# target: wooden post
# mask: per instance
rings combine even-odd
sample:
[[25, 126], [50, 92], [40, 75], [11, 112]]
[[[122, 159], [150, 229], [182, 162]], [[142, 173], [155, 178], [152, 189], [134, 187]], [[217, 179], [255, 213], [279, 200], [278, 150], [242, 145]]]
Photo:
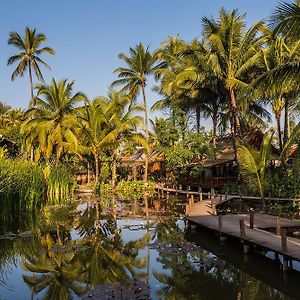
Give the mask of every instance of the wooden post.
[[242, 198], [240, 185], [238, 189], [239, 193], [239, 198], [242, 203]]
[[287, 232], [285, 228], [281, 228], [281, 244], [282, 252], [287, 252]]
[[201, 188], [199, 194], [199, 200], [201, 204], [203, 200], [203, 196]]
[[194, 204], [194, 195], [192, 193], [191, 198], [191, 202], [193, 206]]
[[225, 192], [225, 201], [227, 201], [228, 197], [228, 192]]
[[276, 217], [276, 234], [278, 237], [281, 233], [281, 227], [280, 218], [278, 217]]
[[187, 216], [189, 213], [189, 204], [186, 204], [186, 209], [185, 210]]
[[250, 229], [253, 229], [254, 227], [254, 211], [250, 211]]
[[212, 207], [212, 213], [213, 215], [217, 215], [216, 206], [216, 204], [214, 200], [211, 205]]
[[222, 231], [223, 224], [222, 215], [219, 215], [218, 218], [219, 231]]
[[211, 199], [211, 195], [209, 191], [208, 194], [208, 199]]
[[244, 239], [245, 237], [245, 224], [243, 219], [241, 219], [239, 220], [240, 228], [241, 239]]

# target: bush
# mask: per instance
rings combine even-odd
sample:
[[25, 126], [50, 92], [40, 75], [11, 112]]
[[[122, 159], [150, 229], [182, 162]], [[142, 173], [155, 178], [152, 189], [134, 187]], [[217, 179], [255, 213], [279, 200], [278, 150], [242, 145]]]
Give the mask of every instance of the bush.
[[146, 192], [150, 198], [152, 196], [154, 195], [154, 184], [150, 182], [149, 181], [146, 185], [143, 181], [125, 181], [121, 180], [118, 184], [116, 188], [116, 191], [118, 195], [121, 199], [129, 201], [132, 200], [138, 200], [143, 198]]

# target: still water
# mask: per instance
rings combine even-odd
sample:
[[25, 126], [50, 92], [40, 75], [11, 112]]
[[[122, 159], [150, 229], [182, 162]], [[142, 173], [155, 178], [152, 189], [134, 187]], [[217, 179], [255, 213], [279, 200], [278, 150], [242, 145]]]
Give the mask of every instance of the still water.
[[[109, 216], [94, 203], [84, 201], [72, 206], [46, 207], [34, 216], [22, 215], [17, 217], [7, 216], [0, 219], [0, 300], [45, 299], [158, 299], [211, 299], [267, 299], [300, 299], [300, 273], [291, 270], [284, 275], [279, 269], [279, 264], [268, 258], [268, 253], [264, 256], [258, 254], [244, 255], [238, 245], [233, 243], [221, 244], [211, 233], [203, 231], [191, 231], [180, 216], [168, 213], [168, 208], [156, 202], [148, 220], [139, 215], [138, 209], [119, 205], [117, 216]], [[108, 288], [122, 291], [122, 297], [116, 293], [105, 297], [99, 294]], [[137, 282], [145, 283], [142, 288], [136, 288]], [[133, 294], [126, 294], [126, 289], [131, 289]], [[95, 286], [98, 293], [92, 291]]]

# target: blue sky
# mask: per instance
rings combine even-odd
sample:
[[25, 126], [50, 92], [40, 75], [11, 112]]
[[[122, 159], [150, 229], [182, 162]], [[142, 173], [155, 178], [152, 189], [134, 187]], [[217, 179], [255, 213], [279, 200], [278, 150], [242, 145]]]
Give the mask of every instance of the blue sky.
[[[24, 27], [28, 26], [46, 34], [48, 38], [47, 44], [56, 50], [56, 56], [42, 56], [52, 66], [52, 71], [43, 68], [43, 73], [47, 83], [52, 76], [57, 79], [66, 78], [75, 80], [75, 90], [84, 92], [91, 98], [101, 95], [105, 95], [110, 84], [116, 78], [112, 71], [123, 63], [118, 58], [118, 53], [127, 52], [129, 47], [141, 42], [149, 46], [152, 50], [156, 48], [170, 35], [178, 35], [188, 41], [201, 36], [201, 16], [216, 16], [219, 8], [224, 7], [228, 9], [238, 8], [241, 13], [247, 12], [247, 19], [248, 25], [263, 18], [269, 17], [278, 2], [277, 0], [166, 0], [139, 1], [135, 0], [104, 1], [99, 0], [9, 0], [1, 2], [0, 35], [0, 100], [14, 107], [27, 107], [29, 99], [29, 81], [26, 75], [11, 82], [10, 77], [14, 67], [6, 65], [8, 57], [18, 50], [6, 43], [10, 31], [16, 31], [23, 34]], [[150, 91], [148, 95], [150, 105], [160, 98]]]

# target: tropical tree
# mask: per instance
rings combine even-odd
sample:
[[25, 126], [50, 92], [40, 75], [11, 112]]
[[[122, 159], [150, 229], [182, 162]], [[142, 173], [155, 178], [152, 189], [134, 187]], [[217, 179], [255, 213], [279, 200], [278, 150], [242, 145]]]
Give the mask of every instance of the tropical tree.
[[[149, 51], [149, 47], [145, 48], [143, 44], [141, 43], [134, 48], [130, 48], [130, 55], [128, 56], [123, 53], [119, 54], [119, 58], [123, 60], [126, 63], [127, 67], [120, 67], [114, 71], [118, 76], [119, 79], [115, 80], [112, 84], [112, 86], [122, 85], [123, 86], [121, 90], [125, 91], [135, 99], [138, 94], [142, 93], [144, 109], [145, 116], [144, 123], [145, 136], [147, 141], [149, 137], [148, 114], [147, 101], [145, 89], [147, 84], [148, 78], [149, 75], [153, 74], [165, 64], [157, 62], [156, 56]], [[148, 175], [148, 160], [146, 157], [144, 180], [147, 181]]]
[[73, 89], [74, 81], [69, 82], [65, 79], [58, 82], [54, 78], [49, 86], [41, 84], [36, 86], [37, 91], [37, 95], [35, 99], [36, 106], [28, 110], [26, 113], [27, 118], [24, 122], [22, 129], [25, 141], [25, 148], [28, 150], [36, 149], [36, 159], [40, 159], [41, 153], [46, 159], [50, 159], [51, 155], [55, 154], [57, 162], [64, 153], [77, 153], [83, 150], [78, 144], [77, 133], [76, 134], [77, 119], [74, 113], [77, 105], [86, 100], [86, 96], [80, 92], [73, 94]]
[[259, 151], [251, 146], [246, 144], [240, 143], [238, 147], [238, 160], [240, 168], [240, 173], [244, 179], [254, 179], [255, 183], [258, 188], [259, 193], [262, 200], [264, 200], [265, 190], [265, 174], [267, 166], [271, 148], [271, 144], [273, 136], [273, 134], [267, 133], [264, 135]]
[[202, 17], [203, 29], [203, 35], [205, 40], [207, 51], [206, 59], [208, 64], [210, 64], [211, 69], [220, 82], [222, 90], [227, 94], [228, 106], [230, 113], [231, 128], [235, 150], [236, 152], [236, 143], [235, 139], [236, 135], [241, 136], [240, 120], [239, 117], [240, 94], [249, 92], [251, 78], [248, 77], [250, 72], [256, 65], [260, 54], [260, 50], [265, 41], [265, 37], [258, 34], [262, 26], [262, 22], [258, 22], [253, 25], [247, 30], [245, 28], [245, 19], [243, 15], [239, 15], [237, 10], [229, 11], [221, 9], [217, 20], [213, 18]]
[[33, 84], [32, 71], [34, 71], [38, 80], [44, 82], [44, 80], [39, 64], [41, 64], [50, 69], [50, 67], [44, 60], [39, 57], [42, 54], [49, 54], [54, 55], [55, 51], [49, 47], [44, 47], [40, 48], [40, 45], [47, 40], [46, 36], [42, 33], [38, 33], [35, 29], [31, 29], [26, 27], [23, 39], [17, 32], [11, 32], [9, 36], [8, 44], [13, 45], [21, 51], [14, 55], [9, 58], [7, 64], [10, 65], [16, 62], [19, 62], [17, 67], [12, 74], [11, 79], [13, 80], [19, 76], [23, 76], [26, 70], [28, 69], [28, 71], [30, 82], [30, 86], [31, 100], [34, 107], [35, 103], [33, 93]]
[[274, 29], [274, 34], [282, 33], [283, 35], [296, 40], [299, 40], [300, 36], [299, 32], [300, 22], [300, 0], [294, 0], [294, 2], [281, 2], [276, 8], [271, 18], [271, 25]]
[[131, 99], [123, 93], [119, 93], [115, 91], [110, 91], [107, 98], [102, 97], [86, 103], [86, 105], [78, 110], [78, 122], [81, 133], [81, 143], [91, 152], [94, 157], [95, 165], [95, 180], [97, 184], [99, 181], [99, 161], [100, 155], [104, 153], [114, 145], [121, 134], [133, 128], [141, 122], [141, 118], [134, 115], [140, 108], [138, 105], [131, 105]]

